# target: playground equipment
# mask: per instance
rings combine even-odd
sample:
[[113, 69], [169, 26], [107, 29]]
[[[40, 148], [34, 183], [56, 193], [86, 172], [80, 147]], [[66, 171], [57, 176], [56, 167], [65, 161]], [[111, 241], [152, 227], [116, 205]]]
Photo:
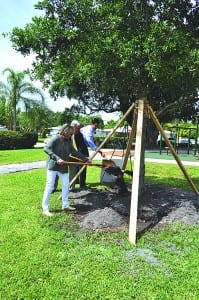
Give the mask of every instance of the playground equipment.
[[[177, 153], [181, 150], [186, 151], [187, 154], [193, 153], [195, 156], [199, 151], [199, 120], [197, 119], [196, 123], [196, 127], [187, 127], [181, 126], [177, 124], [174, 126], [170, 127], [166, 126], [162, 126], [164, 129], [164, 131], [172, 144], [174, 148]], [[157, 142], [159, 146], [160, 154], [162, 154], [163, 150], [166, 150], [168, 155], [168, 147], [166, 147], [165, 142], [161, 134], [159, 134], [157, 141]], [[182, 133], [185, 131], [187, 132], [187, 136], [185, 138]]]

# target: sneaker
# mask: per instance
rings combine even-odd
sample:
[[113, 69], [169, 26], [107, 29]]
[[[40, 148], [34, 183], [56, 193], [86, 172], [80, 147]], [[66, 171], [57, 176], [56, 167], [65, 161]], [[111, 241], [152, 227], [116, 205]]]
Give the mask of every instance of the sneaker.
[[62, 208], [62, 211], [68, 212], [72, 211], [71, 212], [76, 210], [76, 208], [69, 206], [66, 208]]
[[43, 211], [43, 215], [50, 217], [54, 215], [51, 213], [52, 212], [47, 211]]

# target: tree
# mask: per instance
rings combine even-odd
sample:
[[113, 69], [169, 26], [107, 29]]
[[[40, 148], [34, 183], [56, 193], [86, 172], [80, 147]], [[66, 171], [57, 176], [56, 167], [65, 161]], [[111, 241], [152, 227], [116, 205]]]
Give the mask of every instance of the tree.
[[[34, 7], [44, 11], [44, 15], [40, 17], [34, 17], [32, 23], [26, 25], [24, 29], [14, 28], [10, 36], [12, 42], [15, 49], [25, 55], [35, 52], [38, 58], [34, 63], [34, 73], [36, 78], [42, 81], [45, 87], [49, 87], [52, 97], [63, 96], [73, 97], [79, 100], [79, 107], [83, 112], [86, 106], [92, 112], [103, 110], [107, 112], [120, 111], [124, 113], [135, 99], [146, 96], [161, 121], [173, 118], [174, 114], [179, 113], [188, 105], [193, 108], [193, 114], [189, 117], [194, 118], [198, 110], [196, 105], [198, 98], [198, 70], [199, 52], [197, 47], [198, 23], [198, 9], [192, 6], [192, 1], [172, 1], [165, 0], [151, 1], [141, 0], [137, 1], [127, 0], [101, 0], [95, 1], [83, 0], [79, 1], [59, 0], [42, 0]], [[128, 121], [132, 124], [132, 120]]]
[[9, 124], [9, 129], [11, 129], [16, 130], [17, 126], [17, 108], [20, 104], [23, 105], [27, 114], [31, 110], [38, 98], [34, 98], [36, 97], [40, 97], [39, 98], [43, 103], [44, 99], [42, 92], [31, 83], [26, 81], [25, 82], [25, 77], [28, 73], [24, 71], [22, 72], [16, 72], [9, 68], [7, 68], [3, 70], [3, 74], [8, 73], [7, 80], [7, 84], [3, 82], [0, 82], [0, 95], [6, 99], [6, 104], [9, 116], [12, 116], [12, 123]]
[[6, 110], [6, 101], [5, 97], [0, 97], [0, 125], [7, 125]]
[[54, 122], [56, 118], [56, 113], [55, 113], [46, 107], [46, 106], [43, 102], [39, 101], [34, 101], [36, 102], [32, 104], [32, 106], [29, 110], [25, 112], [21, 112], [17, 114], [18, 124], [19, 129], [25, 131], [29, 130], [38, 132], [42, 132], [46, 130], [46, 129], [56, 125]]
[[105, 128], [106, 129], [110, 129], [115, 127], [118, 121], [112, 120], [110, 120], [106, 123]]

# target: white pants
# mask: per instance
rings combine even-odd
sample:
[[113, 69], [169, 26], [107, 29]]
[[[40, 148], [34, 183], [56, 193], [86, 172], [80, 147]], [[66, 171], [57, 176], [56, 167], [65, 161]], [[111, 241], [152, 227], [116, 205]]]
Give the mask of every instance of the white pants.
[[58, 175], [62, 185], [62, 208], [67, 208], [69, 205], [68, 201], [69, 187], [69, 177], [68, 173], [61, 173], [57, 171], [49, 170], [47, 170], [47, 175], [46, 184], [43, 196], [42, 205], [42, 207], [43, 211], [48, 212], [49, 210], [49, 202], [51, 194], [54, 188], [54, 186], [56, 175]]

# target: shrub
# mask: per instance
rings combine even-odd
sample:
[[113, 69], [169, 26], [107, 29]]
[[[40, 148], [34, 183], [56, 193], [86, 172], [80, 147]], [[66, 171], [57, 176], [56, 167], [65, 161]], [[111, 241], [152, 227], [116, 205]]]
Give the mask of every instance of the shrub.
[[23, 133], [15, 131], [7, 130], [9, 131], [1, 131], [0, 134], [0, 150], [5, 150], [22, 149], [26, 149], [33, 148], [36, 143], [38, 139], [38, 135], [37, 134], [33, 132]]
[[[108, 141], [107, 141], [103, 147], [105, 148], [122, 149], [126, 148], [127, 144], [127, 138], [123, 137], [110, 137]], [[99, 146], [105, 138], [106, 137], [95, 137], [95, 142], [97, 146]]]

